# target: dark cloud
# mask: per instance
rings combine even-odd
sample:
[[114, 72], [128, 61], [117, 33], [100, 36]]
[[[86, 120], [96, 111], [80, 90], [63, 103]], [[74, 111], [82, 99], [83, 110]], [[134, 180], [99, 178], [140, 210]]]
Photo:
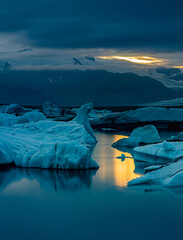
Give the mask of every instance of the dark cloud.
[[147, 1], [141, 0], [95, 0], [91, 1], [81, 0], [69, 0], [65, 1], [59, 0], [33, 0], [25, 3], [23, 0], [8, 0], [1, 3], [0, 16], [0, 32], [17, 32], [22, 31], [26, 32], [28, 38], [34, 46], [39, 47], [62, 48], [97, 48], [101, 47], [119, 49], [143, 49], [163, 51], [183, 51], [183, 16], [182, 12], [183, 2], [179, 0], [171, 1], [151, 0]]

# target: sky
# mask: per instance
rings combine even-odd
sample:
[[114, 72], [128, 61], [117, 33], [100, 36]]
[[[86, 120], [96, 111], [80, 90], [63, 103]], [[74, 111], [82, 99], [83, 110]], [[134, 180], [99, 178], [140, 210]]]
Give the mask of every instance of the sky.
[[183, 15], [182, 13], [183, 1], [179, 0], [152, 0], [94, 0], [90, 1], [82, 0], [33, 0], [29, 1], [21, 0], [7, 0], [1, 2], [0, 15], [0, 63], [2, 64], [7, 61], [18, 68], [33, 68], [37, 69], [46, 68], [66, 68], [73, 67], [73, 57], [82, 58], [87, 55], [96, 57], [98, 64], [86, 67], [95, 68], [104, 68], [119, 71], [126, 68], [139, 68], [159, 65], [168, 66], [183, 66]]

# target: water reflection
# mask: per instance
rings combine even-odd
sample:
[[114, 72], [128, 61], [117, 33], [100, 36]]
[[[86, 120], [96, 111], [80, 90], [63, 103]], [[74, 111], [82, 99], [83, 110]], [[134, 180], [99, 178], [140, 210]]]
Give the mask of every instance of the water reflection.
[[[99, 170], [67, 171], [50, 170], [32, 169], [28, 169], [8, 167], [0, 167], [0, 192], [14, 194], [20, 193], [24, 194], [38, 192], [51, 192], [56, 193], [69, 191], [74, 192], [81, 190], [89, 190], [93, 184], [93, 189], [98, 188], [103, 188], [116, 186], [121, 188], [126, 187], [129, 181], [136, 178], [141, 176], [144, 172], [144, 168], [148, 166], [146, 163], [135, 162], [130, 152], [128, 152], [127, 148], [122, 152], [111, 147], [112, 143], [123, 137], [127, 137], [129, 134], [122, 135], [111, 133], [104, 133], [100, 132], [96, 133], [98, 141], [93, 153], [93, 158], [97, 161], [100, 166]], [[179, 189], [174, 190], [178, 194], [182, 194], [182, 189]], [[152, 191], [152, 187], [150, 190], [147, 186], [145, 188], [146, 192]], [[125, 156], [124, 160], [119, 158], [123, 153]], [[153, 189], [160, 190], [155, 187]], [[132, 188], [128, 189], [131, 191]]]
[[[141, 174], [137, 173], [134, 172], [135, 168], [134, 160], [132, 156], [129, 152], [123, 152], [115, 149], [111, 147], [112, 143], [124, 137], [128, 137], [128, 136], [113, 134], [99, 133], [98, 135], [97, 133], [98, 142], [99, 142], [94, 151], [93, 157], [99, 164], [101, 166], [99, 170], [99, 174], [98, 176], [102, 182], [113, 184], [119, 187], [123, 187], [127, 186], [127, 183], [131, 180], [141, 176]], [[126, 155], [125, 156], [125, 161], [120, 161], [122, 160], [118, 158], [122, 154]]]
[[[118, 186], [127, 186], [127, 183], [131, 180], [141, 176], [141, 175], [134, 173], [135, 167], [134, 160], [129, 152], [121, 152], [120, 150], [120, 154], [124, 154], [125, 155], [125, 159], [126, 160], [122, 161], [116, 157], [119, 157], [119, 151], [114, 151], [114, 168], [115, 180], [115, 184]], [[118, 140], [120, 139], [118, 138], [126, 138], [126, 136], [122, 136], [114, 135], [114, 142]]]
[[92, 183], [92, 179], [95, 174], [97, 170], [91, 170], [69, 171], [48, 170], [34, 169], [28, 169], [9, 167], [1, 167], [0, 172], [0, 192], [1, 192], [8, 188], [13, 190], [14, 189], [20, 189], [24, 187], [28, 188], [29, 182], [30, 180], [35, 186], [39, 183], [40, 188], [46, 192], [77, 191], [81, 189], [90, 189]]
[[[47, 170], [33, 169], [9, 168], [0, 169], [0, 192], [8, 188], [9, 191], [15, 191], [15, 189], [28, 189], [37, 187], [47, 192], [73, 191], [77, 191], [81, 189], [88, 189], [91, 187], [93, 179], [96, 185], [102, 184], [103, 186], [107, 186], [111, 185], [119, 187], [126, 187], [129, 181], [136, 178], [142, 176], [144, 169], [145, 165], [141, 166], [139, 163], [134, 163], [134, 160], [130, 152], [127, 148], [122, 151], [120, 151], [111, 147], [112, 143], [124, 137], [128, 137], [128, 133], [119, 134], [100, 132], [96, 133], [98, 143], [95, 148], [92, 156], [98, 163], [100, 167], [97, 174], [94, 178], [92, 177], [96, 174], [96, 170], [70, 171]], [[122, 154], [126, 155], [124, 161], [118, 157]]]
[[168, 188], [161, 185], [141, 185], [137, 186], [130, 186], [128, 189], [129, 192], [138, 193], [136, 194], [141, 193], [145, 193], [147, 195], [151, 195], [152, 197], [152, 194], [169, 193], [177, 197], [181, 197], [182, 199], [183, 195], [183, 188], [181, 187], [170, 187]]

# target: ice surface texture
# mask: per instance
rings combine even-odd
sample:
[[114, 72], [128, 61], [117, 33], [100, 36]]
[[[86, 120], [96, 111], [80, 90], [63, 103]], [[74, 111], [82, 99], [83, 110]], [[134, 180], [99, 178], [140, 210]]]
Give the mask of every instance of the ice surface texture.
[[119, 148], [119, 149], [123, 147], [132, 147], [132, 148], [137, 146], [141, 143], [148, 144], [152, 143], [156, 143], [160, 141], [160, 137], [158, 132], [155, 126], [151, 125], [147, 125], [143, 127], [139, 127], [133, 130], [129, 138], [123, 138], [112, 144], [114, 145], [111, 145], [115, 148]]
[[161, 185], [167, 187], [178, 187], [183, 186], [183, 160], [181, 160], [179, 161], [174, 163], [168, 164], [164, 166], [158, 166], [153, 169], [153, 167], [151, 167], [147, 173], [142, 177], [135, 179], [134, 179], [128, 183], [129, 186], [136, 185], [144, 184], [153, 185], [151, 184], [157, 185]]
[[145, 146], [138, 147], [134, 148], [134, 156], [135, 160], [140, 161], [152, 163], [165, 163], [175, 161], [181, 157], [183, 156], [183, 142], [168, 142], [164, 141], [164, 142], [156, 144], [152, 144]]
[[94, 119], [91, 120], [92, 125], [103, 124], [119, 124], [128, 123], [149, 122], [163, 121], [168, 122], [178, 122], [183, 121], [183, 109], [177, 108], [170, 108], [170, 109], [159, 107], [143, 107], [145, 108], [140, 108], [135, 110], [131, 110], [123, 112], [117, 113], [109, 113], [102, 117]]
[[20, 117], [3, 113], [1, 113], [0, 132], [1, 137], [0, 140], [0, 164], [13, 163], [17, 166], [22, 167], [51, 168], [62, 169], [83, 169], [98, 168], [98, 165], [91, 157], [93, 147], [96, 143], [96, 138], [88, 120], [87, 114], [92, 108], [92, 104], [87, 104], [82, 106], [78, 113], [77, 117], [72, 121], [68, 122], [55, 122], [50, 120], [46, 120], [43, 114], [36, 111], [29, 112]]

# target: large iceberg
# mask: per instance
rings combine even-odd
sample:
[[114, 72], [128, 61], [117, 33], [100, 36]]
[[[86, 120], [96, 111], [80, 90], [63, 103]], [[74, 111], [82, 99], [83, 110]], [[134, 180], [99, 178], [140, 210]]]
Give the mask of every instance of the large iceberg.
[[[46, 120], [43, 114], [35, 111], [27, 113], [20, 117], [13, 116], [9, 124], [5, 124], [0, 127], [0, 164], [8, 164], [12, 163], [20, 167], [50, 168], [59, 169], [85, 169], [98, 168], [98, 164], [91, 158], [92, 150], [97, 141], [92, 128], [89, 123], [87, 115], [92, 108], [92, 104], [86, 104], [80, 108], [75, 119], [69, 122], [55, 122], [50, 120]], [[7, 115], [6, 113], [3, 118], [6, 119]]]
[[143, 122], [162, 121], [168, 121], [172, 122], [173, 121], [183, 121], [183, 109], [171, 108], [170, 109], [158, 107], [147, 107], [143, 108], [140, 108], [135, 110], [131, 110], [120, 114], [118, 118], [117, 120], [116, 118], [116, 123], [129, 122]]
[[132, 124], [132, 125], [136, 123], [146, 123], [146, 124], [154, 122], [163, 122], [167, 123], [176, 122], [182, 122], [183, 120], [183, 109], [179, 108], [173, 108], [153, 107], [146, 107], [142, 108], [139, 108], [135, 110], [128, 110], [130, 111], [121, 112], [109, 113], [105, 115], [98, 118], [91, 119], [90, 123], [94, 126], [106, 126], [123, 127], [123, 124]]
[[161, 185], [165, 187], [178, 187], [183, 186], [183, 160], [180, 160], [176, 162], [162, 166], [153, 166], [146, 169], [146, 171], [147, 173], [143, 176], [139, 178], [131, 180], [128, 184], [129, 186], [145, 184], [152, 185]]
[[139, 146], [140, 142], [142, 144], [147, 144], [156, 143], [160, 141], [160, 137], [158, 131], [155, 126], [151, 125], [147, 125], [143, 127], [139, 127], [133, 130], [129, 138], [123, 138], [112, 144], [112, 147], [119, 149], [120, 149], [123, 147], [131, 147], [133, 148]]
[[144, 146], [134, 148], [134, 159], [138, 161], [140, 161], [152, 163], [164, 163], [171, 162], [175, 161], [180, 158], [183, 157], [183, 142], [169, 142], [165, 141], [157, 144], [152, 144]]

